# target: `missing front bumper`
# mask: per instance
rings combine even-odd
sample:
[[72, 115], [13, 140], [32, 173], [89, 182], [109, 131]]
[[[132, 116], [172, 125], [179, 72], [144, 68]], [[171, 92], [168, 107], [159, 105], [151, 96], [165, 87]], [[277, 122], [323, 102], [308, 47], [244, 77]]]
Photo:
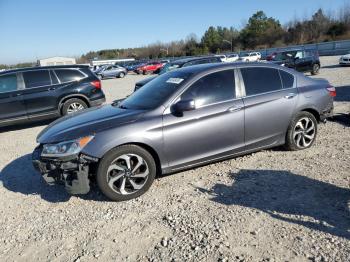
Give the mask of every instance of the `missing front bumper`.
[[50, 185], [60, 184], [65, 186], [65, 188], [68, 193], [73, 195], [86, 194], [90, 191], [89, 168], [90, 162], [83, 158], [75, 156], [68, 160], [57, 159], [41, 158], [41, 151], [40, 146], [33, 151], [32, 157], [32, 162], [35, 169], [39, 171], [45, 181]]

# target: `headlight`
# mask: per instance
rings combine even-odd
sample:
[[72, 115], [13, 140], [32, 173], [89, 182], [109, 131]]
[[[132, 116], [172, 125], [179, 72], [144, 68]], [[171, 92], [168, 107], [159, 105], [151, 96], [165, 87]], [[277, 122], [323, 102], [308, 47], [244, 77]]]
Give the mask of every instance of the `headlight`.
[[41, 156], [52, 157], [61, 157], [73, 155], [78, 154], [93, 138], [93, 136], [87, 136], [74, 140], [66, 141], [55, 144], [45, 144], [43, 147], [43, 152], [42, 150]]

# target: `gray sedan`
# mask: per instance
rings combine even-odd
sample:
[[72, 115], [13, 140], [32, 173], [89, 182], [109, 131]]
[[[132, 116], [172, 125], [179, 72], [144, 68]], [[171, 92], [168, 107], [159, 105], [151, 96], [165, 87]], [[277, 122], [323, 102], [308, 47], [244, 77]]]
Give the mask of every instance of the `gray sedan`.
[[260, 63], [234, 63], [230, 64], [208, 64], [184, 68], [164, 74], [151, 81], [122, 102], [84, 111], [58, 120], [42, 131], [36, 140], [41, 144], [33, 152], [33, 163], [48, 183], [55, 183], [63, 180], [67, 191], [73, 194], [81, 194], [89, 192], [91, 178], [95, 177], [100, 190], [109, 198], [116, 201], [128, 200], [139, 196], [146, 192], [158, 174], [170, 173], [260, 150], [283, 145], [290, 150], [298, 150], [310, 148], [315, 141], [317, 133], [317, 124], [332, 115], [333, 101], [335, 90], [326, 80], [314, 80], [290, 69], [276, 65]]
[[101, 69], [94, 73], [101, 79], [108, 78], [117, 78], [115, 77], [121, 78], [125, 77], [127, 73], [127, 71], [125, 68], [118, 65], [108, 65], [101, 68]]

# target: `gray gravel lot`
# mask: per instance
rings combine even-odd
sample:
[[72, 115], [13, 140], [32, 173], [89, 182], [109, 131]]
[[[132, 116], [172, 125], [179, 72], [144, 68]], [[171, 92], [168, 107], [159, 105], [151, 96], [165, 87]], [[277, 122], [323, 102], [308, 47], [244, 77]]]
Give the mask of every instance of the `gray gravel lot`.
[[[108, 202], [96, 189], [84, 197], [72, 197], [66, 194], [62, 187], [48, 187], [31, 166], [30, 155], [36, 144], [35, 137], [45, 126], [40, 124], [8, 129], [0, 133], [0, 261], [89, 261], [93, 260], [136, 261], [179, 261], [190, 260], [213, 261], [350, 261], [350, 119], [343, 114], [350, 111], [350, 67], [344, 68], [337, 66], [338, 57], [320, 57], [323, 67], [318, 77], [327, 78], [337, 89], [338, 94], [335, 105], [336, 117], [324, 125], [320, 125], [317, 143], [311, 149], [295, 152], [287, 152], [280, 148], [264, 151], [179, 173], [157, 179], [148, 193], [138, 199], [121, 203]], [[103, 80], [103, 86], [108, 102], [122, 98], [131, 93], [135, 82], [145, 76], [129, 75], [122, 79]]]

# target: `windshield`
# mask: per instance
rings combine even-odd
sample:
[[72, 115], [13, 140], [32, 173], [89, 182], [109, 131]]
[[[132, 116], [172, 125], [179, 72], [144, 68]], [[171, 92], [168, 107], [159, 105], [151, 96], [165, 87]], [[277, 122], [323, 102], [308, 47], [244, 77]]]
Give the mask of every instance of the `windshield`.
[[149, 82], [122, 102], [119, 107], [127, 109], [135, 109], [142, 110], [153, 109], [163, 104], [173, 93], [177, 91], [180, 86], [181, 86], [193, 73], [173, 71], [175, 72], [170, 72], [157, 77], [153, 80]]
[[172, 63], [168, 63], [164, 65], [159, 74], [163, 74], [165, 73], [173, 70], [180, 67], [180, 66], [181, 65]]

